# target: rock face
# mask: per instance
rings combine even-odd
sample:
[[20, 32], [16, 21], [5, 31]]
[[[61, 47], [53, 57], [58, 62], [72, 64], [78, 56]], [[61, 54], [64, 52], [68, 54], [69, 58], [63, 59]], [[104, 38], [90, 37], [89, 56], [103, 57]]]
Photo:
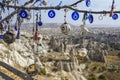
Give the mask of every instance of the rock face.
[[58, 48], [60, 44], [58, 42], [60, 41], [57, 41], [52, 35], [50, 42], [51, 48], [56, 51], [58, 51]]
[[72, 62], [68, 61], [59, 61], [57, 66], [61, 72], [63, 69], [63, 71], [70, 72], [73, 70], [73, 66]]
[[92, 60], [102, 62], [106, 62], [106, 55], [107, 57], [106, 53], [107, 54], [105, 50], [97, 49], [95, 50], [89, 50], [88, 55], [91, 61]]
[[61, 53], [66, 53], [70, 50], [68, 50], [67, 42], [65, 41], [61, 42], [59, 39], [55, 39], [53, 36], [50, 41], [50, 45], [53, 50]]
[[78, 70], [75, 68], [77, 68], [78, 62], [77, 58], [75, 56], [76, 54], [73, 48], [72, 48], [69, 54], [70, 56], [70, 60], [66, 60], [60, 61], [59, 60], [58, 67], [60, 67], [60, 69], [65, 71], [70, 72], [74, 70]]
[[75, 57], [76, 53], [74, 50], [74, 48], [71, 48], [70, 55], [70, 59], [73, 65], [73, 70], [77, 70], [78, 61], [76, 55]]
[[65, 44], [61, 43], [58, 49], [59, 52], [64, 53], [65, 49], [64, 51], [64, 45]]
[[[26, 67], [31, 64], [33, 64], [35, 60], [34, 53], [33, 51], [36, 51], [34, 50], [38, 48], [33, 49], [33, 45], [37, 45], [35, 44], [37, 43], [33, 44], [33, 43], [32, 39], [28, 40], [30, 39], [23, 36], [21, 36], [21, 39], [17, 40], [13, 43], [9, 45], [8, 45], [1, 40], [0, 47], [0, 60], [9, 64], [13, 66], [15, 64], [16, 64], [22, 67]], [[48, 52], [45, 50], [45, 46], [43, 43], [44, 46], [38, 46], [39, 51], [38, 52], [39, 54], [43, 54]], [[40, 62], [39, 62], [40, 64], [42, 63]]]
[[106, 62], [106, 57], [108, 54], [106, 46], [104, 43], [100, 43], [89, 40], [87, 46], [86, 47], [88, 51], [88, 56], [90, 60], [102, 62]]
[[63, 62], [63, 67], [64, 71], [70, 72], [72, 69], [70, 66], [70, 63], [68, 62]]

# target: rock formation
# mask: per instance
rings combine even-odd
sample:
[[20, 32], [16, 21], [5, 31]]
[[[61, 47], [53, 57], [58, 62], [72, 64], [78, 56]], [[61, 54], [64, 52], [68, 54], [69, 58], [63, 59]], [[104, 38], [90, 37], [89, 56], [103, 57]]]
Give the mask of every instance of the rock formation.
[[106, 62], [106, 54], [107, 54], [105, 50], [97, 49], [95, 50], [89, 50], [88, 55], [90, 59], [91, 60], [103, 62]]
[[[15, 40], [17, 41], [9, 45], [5, 44], [3, 43], [5, 42], [1, 42], [0, 45], [0, 60], [9, 64], [13, 66], [15, 64], [16, 64], [22, 67], [25, 67], [31, 64], [33, 64], [35, 59], [34, 56], [33, 47], [32, 49], [33, 44], [32, 46], [30, 42], [29, 44], [29, 39], [27, 39], [24, 37], [22, 35], [20, 40]], [[39, 52], [42, 50], [44, 50], [44, 49], [42, 46], [41, 49]], [[43, 52], [46, 53], [46, 51]], [[43, 53], [42, 51], [41, 53]], [[41, 62], [40, 63], [41, 65]]]
[[65, 49], [64, 51], [64, 45], [65, 44], [61, 43], [58, 49], [59, 52], [64, 53]]
[[78, 65], [78, 61], [76, 55], [75, 57], [76, 54], [74, 50], [74, 48], [72, 48], [70, 52], [70, 59], [73, 65], [73, 69], [76, 70], [76, 66]]

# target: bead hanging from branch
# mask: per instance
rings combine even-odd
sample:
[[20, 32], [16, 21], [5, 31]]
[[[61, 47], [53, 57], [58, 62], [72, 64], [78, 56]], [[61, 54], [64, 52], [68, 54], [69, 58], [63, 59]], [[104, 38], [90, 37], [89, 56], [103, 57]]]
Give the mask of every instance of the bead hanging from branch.
[[[91, 3], [91, 0], [79, 0], [70, 5], [61, 5], [62, 4], [62, 0], [59, 4], [60, 5], [55, 6], [47, 6], [46, 5], [47, 5], [47, 1], [45, 0], [37, 0], [36, 1], [35, 3], [34, 0], [30, 0], [27, 2], [25, 2], [25, 4], [21, 6], [13, 5], [8, 4], [8, 2], [0, 2], [0, 6], [3, 8], [13, 8], [17, 10], [10, 13], [12, 14], [10, 14], [1, 20], [0, 23], [2, 23], [6, 20], [12, 18], [10, 17], [14, 16], [14, 14], [18, 13], [21, 9], [28, 10], [28, 9], [31, 10], [50, 10], [57, 9], [55, 10], [63, 9], [67, 8], [68, 9], [76, 11], [82, 13], [86, 13], [84, 12], [89, 13], [89, 11], [87, 10], [81, 10], [73, 7], [76, 5], [84, 1], [86, 1], [86, 6], [88, 6], [89, 7]], [[113, 0], [111, 8], [111, 11], [104, 11], [106, 10], [102, 11], [91, 11], [92, 14], [110, 14], [111, 18], [113, 14], [112, 15], [113, 11], [115, 13], [120, 13], [120, 11], [115, 11], [114, 9], [114, 5], [115, 1]], [[32, 4], [33, 5], [39, 1], [40, 2], [41, 1], [41, 3], [46, 6], [39, 6], [41, 7], [38, 6], [37, 8], [37, 6], [27, 7], [28, 4]]]

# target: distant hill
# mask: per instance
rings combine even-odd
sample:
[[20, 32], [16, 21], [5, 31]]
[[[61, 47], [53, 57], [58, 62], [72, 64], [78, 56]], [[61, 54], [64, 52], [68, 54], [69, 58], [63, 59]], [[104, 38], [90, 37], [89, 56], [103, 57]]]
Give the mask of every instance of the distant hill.
[[[43, 26], [41, 26], [39, 27], [40, 31], [40, 33], [47, 34], [55, 34], [56, 33], [61, 34], [60, 25], [61, 27], [62, 23], [44, 23]], [[119, 32], [120, 30], [120, 28], [117, 26], [114, 27], [112, 24], [112, 26], [108, 25], [108, 28], [107, 25], [91, 25], [93, 24], [89, 25], [88, 24], [84, 27], [86, 27], [91, 31], [100, 32], [104, 32], [102, 31], [107, 32], [113, 33], [114, 32]], [[33, 23], [23, 23], [21, 27], [21, 30], [24, 31], [28, 32], [32, 32], [33, 28]], [[75, 26], [70, 24], [71, 26], [71, 34], [78, 33], [80, 32], [80, 27], [79, 26]], [[36, 26], [34, 23], [34, 30]]]

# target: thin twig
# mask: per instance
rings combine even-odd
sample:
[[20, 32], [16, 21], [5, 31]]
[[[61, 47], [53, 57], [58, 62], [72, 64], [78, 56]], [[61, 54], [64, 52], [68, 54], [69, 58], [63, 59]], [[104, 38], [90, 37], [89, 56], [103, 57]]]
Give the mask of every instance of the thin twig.
[[[23, 6], [29, 5], [28, 4], [33, 2], [35, 0], [31, 0], [27, 2], [22, 6], [15, 6], [7, 4], [1, 3], [0, 1], [0, 5], [5, 6], [3, 7], [18, 9], [16, 11], [12, 12], [10, 13], [12, 14], [10, 14], [0, 21], [0, 23], [2, 23], [6, 20], [9, 19], [17, 13], [18, 13], [20, 9], [28, 9], [28, 8]], [[43, 8], [45, 7], [41, 8], [37, 7], [35, 8], [31, 8], [32, 9], [37, 9], [35, 10], [44, 9], [58, 9], [58, 6], [54, 7], [47, 7]], [[71, 6], [77, 5], [79, 3], [83, 1], [84, 0], [79, 0], [81, 1], [78, 1], [70, 5]], [[64, 6], [62, 7], [59, 8], [68, 8]], [[30, 8], [29, 8], [29, 9], [30, 9]]]
[[[21, 8], [18, 8], [18, 9], [12, 12], [10, 13], [12, 14], [10, 14], [0, 21], [0, 24], [4, 22], [4, 21], [9, 19], [17, 13], [18, 13]], [[33, 1], [35, 0], [31, 0], [27, 2], [22, 6], [25, 6], [29, 4]], [[10, 8], [9, 5], [5, 4], [0, 2], [0, 5], [6, 6], [6, 7]], [[19, 7], [20, 7], [20, 6], [19, 5]]]
[[[22, 9], [35, 10], [43, 10], [56, 9], [56, 11], [59, 7], [61, 9], [68, 8], [72, 10], [73, 10], [77, 11], [81, 13], [85, 13], [85, 12], [89, 13], [89, 11], [85, 10], [80, 10], [75, 8], [71, 6], [63, 5], [65, 6], [61, 6], [57, 7], [59, 6], [55, 6], [41, 7], [30, 7], [20, 6], [6, 5], [6, 7], [13, 8]], [[91, 11], [92, 14], [109, 14], [110, 12], [111, 11], [107, 11], [103, 10], [104, 11]], [[114, 11], [114, 13], [120, 13], [120, 11]], [[0, 4], [1, 6], [1, 2]], [[4, 5], [5, 7], [5, 4]]]
[[77, 5], [77, 4], [82, 2], [83, 1], [85, 0], [80, 0], [76, 2], [70, 5], [70, 6], [74, 6]]
[[[3, 3], [0, 2], [0, 5], [4, 6], [4, 7], [17, 9], [17, 10], [13, 12], [9, 15], [5, 17], [5, 18], [0, 21], [0, 23], [2, 23], [6, 20], [9, 19], [17, 13], [22, 9], [35, 10], [45, 10], [54, 9], [58, 10], [59, 9], [63, 9], [67, 8], [72, 10], [77, 11], [81, 13], [85, 13], [85, 12], [89, 13], [90, 12], [86, 10], [82, 10], [72, 7], [75, 5], [76, 5], [81, 2], [85, 0], [80, 0], [70, 5], [58, 6], [54, 6], [40, 7], [34, 7], [36, 6], [32, 7], [34, 6], [30, 7], [26, 7], [26, 5], [30, 4], [28, 3], [33, 3], [34, 0], [31, 0], [27, 2], [22, 6], [16, 6]], [[91, 11], [92, 14], [109, 14], [110, 12], [111, 11], [107, 11], [103, 10], [105, 11]], [[120, 11], [114, 11], [114, 13], [120, 13]]]

